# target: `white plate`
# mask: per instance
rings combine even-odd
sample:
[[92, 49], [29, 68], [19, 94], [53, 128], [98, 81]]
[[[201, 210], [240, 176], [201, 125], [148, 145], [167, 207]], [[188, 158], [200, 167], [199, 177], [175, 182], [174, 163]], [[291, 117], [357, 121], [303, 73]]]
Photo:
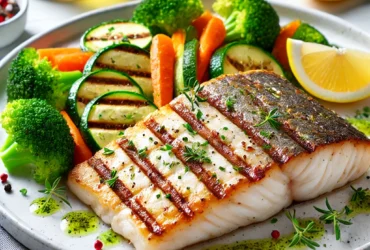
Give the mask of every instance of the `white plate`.
[[[99, 233], [80, 238], [72, 238], [63, 234], [60, 229], [60, 222], [63, 215], [72, 210], [65, 205], [61, 211], [50, 217], [42, 218], [32, 215], [29, 211], [29, 203], [42, 195], [37, 192], [41, 187], [33, 182], [24, 178], [11, 176], [10, 180], [14, 191], [10, 196], [0, 189], [0, 221], [3, 227], [22, 243], [31, 249], [36, 250], [63, 249], [92, 249], [96, 238]], [[100, 22], [117, 18], [130, 18], [136, 2], [133, 2], [84, 14], [48, 32], [35, 36], [18, 47], [5, 57], [0, 63], [0, 110], [4, 109], [6, 102], [5, 86], [9, 62], [23, 47], [30, 46], [38, 48], [64, 46], [77, 46], [79, 38], [86, 29]], [[370, 37], [366, 34], [340, 19], [322, 12], [290, 6], [282, 3], [272, 2], [281, 19], [281, 25], [298, 18], [313, 25], [323, 32], [331, 42], [343, 46], [365, 50], [369, 49]], [[326, 244], [328, 249], [354, 249], [370, 242], [370, 217], [366, 215], [361, 215], [353, 219], [354, 225], [342, 227], [342, 242], [336, 242], [331, 227], [327, 227], [328, 231], [324, 238], [320, 241], [321, 245]], [[201, 249], [206, 246], [223, 243], [225, 244], [247, 239], [253, 239], [269, 237], [272, 230], [277, 229], [283, 234], [291, 232], [291, 225], [283, 214], [276, 216], [279, 220], [274, 226], [268, 221], [237, 230], [227, 235], [189, 248], [194, 249]], [[324, 203], [324, 197], [295, 206], [300, 217], [318, 217], [312, 206], [317, 205], [323, 207]], [[370, 104], [370, 99], [349, 105], [328, 105], [339, 113], [345, 115], [353, 115], [357, 109]], [[347, 187], [329, 194], [330, 201], [334, 207], [343, 207], [343, 203], [347, 201], [350, 195], [350, 191]], [[74, 210], [89, 209], [70, 194], [68, 195]], [[370, 181], [363, 177], [355, 183], [364, 187], [370, 187]], [[129, 244], [124, 243], [113, 249], [134, 249]], [[27, 188], [30, 194], [24, 198], [19, 192], [20, 188]], [[4, 131], [0, 129], [0, 144], [2, 145], [6, 136]], [[106, 230], [108, 226], [101, 224], [99, 232]], [[209, 10], [212, 0], [204, 1]], [[0, 162], [0, 173], [5, 172], [4, 166]]]

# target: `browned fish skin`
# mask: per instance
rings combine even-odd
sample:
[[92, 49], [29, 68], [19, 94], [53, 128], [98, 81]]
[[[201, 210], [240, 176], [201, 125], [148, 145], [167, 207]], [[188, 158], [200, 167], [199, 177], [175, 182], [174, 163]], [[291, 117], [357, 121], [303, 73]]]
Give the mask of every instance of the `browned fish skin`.
[[267, 110], [278, 108], [279, 112], [283, 116], [277, 119], [283, 124], [282, 129], [292, 137], [297, 142], [309, 152], [313, 152], [319, 146], [330, 144], [350, 139], [361, 140], [368, 139], [361, 133], [348, 124], [346, 121], [324, 107], [310, 96], [295, 87], [287, 81], [275, 75], [264, 72], [255, 72], [244, 76], [245, 80], [241, 80], [237, 82], [241, 88], [245, 89], [255, 97], [255, 103]]
[[[287, 162], [290, 158], [306, 151], [303, 148], [282, 131], [274, 129], [267, 123], [259, 127], [255, 127], [265, 119], [260, 114], [263, 110], [254, 103], [253, 97], [243, 89], [240, 88], [241, 84], [246, 85], [250, 83], [241, 73], [237, 75], [229, 75], [220, 77], [211, 81], [216, 81], [220, 83], [216, 84], [212, 84], [212, 83], [205, 85], [204, 89], [199, 95], [202, 97], [207, 98], [208, 103], [212, 105], [235, 124], [245, 131], [260, 147], [264, 147], [266, 152], [277, 162], [282, 164]], [[228, 98], [232, 98], [235, 102], [233, 106], [233, 110], [228, 110], [226, 103]], [[273, 134], [272, 138], [267, 138], [260, 134], [262, 131]]]

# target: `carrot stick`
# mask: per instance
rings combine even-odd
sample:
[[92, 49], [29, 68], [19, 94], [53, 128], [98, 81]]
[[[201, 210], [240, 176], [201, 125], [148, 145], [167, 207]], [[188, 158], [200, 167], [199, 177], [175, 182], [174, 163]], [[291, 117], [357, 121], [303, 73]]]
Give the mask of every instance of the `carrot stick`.
[[176, 56], [177, 57], [181, 56], [183, 52], [184, 48], [185, 41], [186, 37], [186, 35], [185, 31], [181, 29], [181, 30], [176, 31], [172, 36], [172, 41], [174, 49]]
[[208, 23], [213, 17], [213, 16], [210, 11], [207, 10], [199, 17], [192, 22], [192, 25], [196, 28], [198, 35], [198, 37], [200, 37]]
[[290, 23], [281, 29], [280, 33], [275, 42], [272, 53], [273, 55], [283, 67], [286, 70], [290, 71], [290, 69], [287, 52], [286, 47], [287, 39], [293, 37], [294, 34], [298, 28], [300, 26], [301, 22], [300, 20], [295, 20]]
[[56, 67], [61, 71], [71, 71], [78, 70], [82, 72], [84, 69], [85, 65], [90, 58], [93, 54], [92, 52], [75, 52], [77, 53], [55, 55], [54, 58], [54, 65], [52, 65]]
[[218, 17], [213, 17], [208, 23], [203, 32], [200, 38], [200, 44], [198, 56], [198, 72], [197, 79], [201, 82], [205, 73], [208, 68], [210, 61], [212, 55], [217, 48], [222, 45], [226, 36], [226, 32], [225, 27], [221, 19], [217, 18]]
[[75, 145], [74, 160], [74, 164], [76, 165], [85, 161], [91, 158], [92, 157], [92, 153], [84, 141], [78, 129], [69, 116], [65, 111], [61, 111], [60, 113], [66, 121], [70, 129], [70, 132], [74, 140]]
[[174, 83], [173, 79], [174, 77], [174, 73], [175, 53], [173, 45], [171, 38], [167, 36], [162, 34], [158, 34], [153, 38], [151, 47], [150, 51], [151, 59], [151, 75], [153, 87], [154, 103], [158, 106], [156, 107], [161, 107], [169, 103], [173, 98]]
[[54, 61], [54, 56], [62, 54], [68, 54], [80, 52], [82, 51], [78, 48], [45, 48], [43, 49], [38, 49], [37, 51], [41, 59], [45, 57], [51, 62], [53, 66], [55, 65], [53, 59]]

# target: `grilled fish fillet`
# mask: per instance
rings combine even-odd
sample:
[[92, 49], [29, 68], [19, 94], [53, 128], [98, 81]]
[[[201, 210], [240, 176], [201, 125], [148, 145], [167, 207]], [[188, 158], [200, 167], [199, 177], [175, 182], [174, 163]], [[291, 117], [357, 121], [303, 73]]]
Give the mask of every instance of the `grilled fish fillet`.
[[[254, 72], [223, 76], [205, 83], [197, 96], [207, 100], [193, 105], [185, 95], [179, 96], [168, 105], [155, 112], [132, 128], [126, 130], [123, 138], [106, 146], [115, 152], [106, 156], [101, 150], [91, 159], [75, 167], [69, 174], [68, 187], [118, 233], [129, 239], [138, 250], [167, 250], [176, 249], [225, 234], [240, 227], [265, 220], [296, 201], [308, 200], [340, 187], [364, 174], [370, 166], [370, 140], [339, 117], [277, 75], [261, 71]], [[112, 178], [112, 170], [116, 170], [118, 178], [110, 187], [106, 181]], [[268, 114], [273, 115], [273, 119], [265, 122]]]

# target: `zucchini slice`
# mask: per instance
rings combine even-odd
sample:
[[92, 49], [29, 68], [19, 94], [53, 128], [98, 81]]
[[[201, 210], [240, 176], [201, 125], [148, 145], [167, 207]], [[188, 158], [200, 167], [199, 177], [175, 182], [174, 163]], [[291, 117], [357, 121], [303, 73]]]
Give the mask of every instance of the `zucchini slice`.
[[142, 95], [137, 93], [125, 91], [113, 91], [102, 95], [94, 99], [88, 103], [81, 117], [80, 128], [81, 133], [84, 139], [92, 151], [96, 152], [112, 141], [122, 136], [125, 129], [134, 125], [143, 119], [149, 114], [156, 110], [155, 104], [153, 104]]
[[125, 20], [117, 19], [110, 21], [101, 23], [87, 30], [81, 38], [80, 44], [81, 48], [85, 51], [89, 51], [96, 52], [103, 48], [104, 48], [113, 44], [118, 44], [128, 42], [141, 48], [148, 48], [152, 40], [152, 34], [150, 30], [146, 26]]
[[144, 94], [151, 100], [153, 95], [153, 90], [151, 78], [151, 74], [150, 57], [149, 52], [134, 45], [126, 43], [122, 44], [112, 45], [108, 47], [104, 48], [99, 51], [89, 59], [85, 66], [84, 73], [85, 74], [98, 70], [103, 69], [111, 69], [126, 73], [137, 82], [142, 89]]
[[78, 125], [80, 121], [83, 112], [85, 108], [87, 103], [88, 103], [95, 98], [103, 94], [113, 91], [126, 91], [138, 93], [143, 94], [141, 87], [127, 74], [122, 72], [117, 71], [108, 69], [104, 69], [89, 73], [73, 84], [70, 90], [69, 95], [67, 101], [67, 111], [76, 125]]
[[179, 86], [177, 90], [181, 93], [183, 90], [193, 86], [195, 81], [197, 80], [197, 63], [199, 44], [198, 40], [194, 39], [185, 44], [184, 50], [183, 61], [183, 86]]
[[211, 59], [210, 68], [210, 74], [211, 78], [214, 78], [224, 74], [231, 74], [241, 72], [245, 72], [251, 70], [265, 70], [272, 71], [282, 76], [284, 76], [283, 70], [279, 63], [277, 62], [271, 54], [258, 47], [253, 46], [246, 43], [238, 41], [226, 45], [215, 52]]

